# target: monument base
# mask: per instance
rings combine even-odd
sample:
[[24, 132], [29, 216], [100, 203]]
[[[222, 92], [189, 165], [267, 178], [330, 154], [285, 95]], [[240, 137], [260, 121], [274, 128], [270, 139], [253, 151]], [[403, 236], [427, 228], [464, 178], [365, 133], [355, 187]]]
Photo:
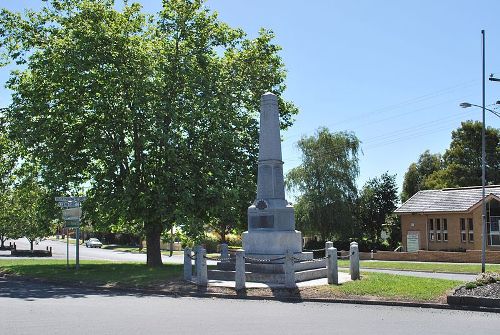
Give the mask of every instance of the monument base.
[[246, 254], [284, 255], [288, 252], [297, 253], [302, 253], [302, 237], [300, 231], [281, 231], [271, 230], [273, 231], [265, 230], [255, 230], [253, 231], [248, 231], [243, 233], [242, 238], [243, 248]]

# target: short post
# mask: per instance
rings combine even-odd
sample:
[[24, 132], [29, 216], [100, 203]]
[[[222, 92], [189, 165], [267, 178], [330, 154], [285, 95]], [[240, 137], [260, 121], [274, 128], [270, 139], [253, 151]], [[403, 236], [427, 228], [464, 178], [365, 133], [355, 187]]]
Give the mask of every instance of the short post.
[[326, 254], [326, 250], [328, 250], [328, 249], [333, 247], [333, 243], [332, 241], [329, 241], [325, 242], [325, 256]]
[[235, 283], [235, 288], [237, 291], [240, 290], [245, 289], [246, 282], [245, 267], [245, 262], [244, 258], [245, 254], [245, 250], [240, 249], [236, 251]]
[[370, 258], [372, 261], [374, 258], [374, 254], [373, 249], [371, 249]]
[[289, 251], [286, 252], [284, 265], [285, 271], [285, 287], [288, 288], [294, 288], [296, 287], [294, 266], [293, 253]]
[[356, 242], [351, 242], [350, 245], [350, 272], [351, 278], [352, 280], [356, 280], [360, 279], [359, 257], [359, 252], [358, 245]]
[[50, 250], [50, 256], [52, 256], [52, 245], [49, 250]]
[[200, 247], [198, 251], [197, 260], [199, 264], [198, 270], [197, 273], [197, 284], [200, 286], [207, 286], [208, 282], [207, 264], [206, 255], [206, 251], [207, 250], [202, 247]]
[[329, 247], [326, 252], [327, 258], [327, 274], [328, 284], [333, 284], [337, 285], [339, 284], [338, 277], [338, 264], [337, 249], [333, 247]]
[[192, 279], [192, 266], [191, 253], [191, 249], [187, 247], [184, 250], [184, 280], [189, 281], [193, 280]]
[[76, 257], [75, 266], [76, 270], [80, 269], [79, 268], [79, 252], [80, 234], [80, 230], [79, 225], [76, 229], [76, 236], [75, 253], [75, 259]]
[[228, 260], [229, 256], [228, 245], [229, 244], [223, 243], [221, 244], [220, 245], [220, 250], [221, 254], [222, 262], [226, 263], [230, 261]]

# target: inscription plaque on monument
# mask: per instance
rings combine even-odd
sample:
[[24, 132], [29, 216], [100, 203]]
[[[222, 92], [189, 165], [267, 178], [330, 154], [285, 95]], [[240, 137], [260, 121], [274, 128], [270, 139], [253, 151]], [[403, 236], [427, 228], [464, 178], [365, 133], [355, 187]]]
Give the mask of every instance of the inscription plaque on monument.
[[272, 215], [263, 215], [259, 216], [254, 216], [250, 217], [250, 228], [253, 229], [266, 229], [273, 228], [274, 226], [274, 216]]

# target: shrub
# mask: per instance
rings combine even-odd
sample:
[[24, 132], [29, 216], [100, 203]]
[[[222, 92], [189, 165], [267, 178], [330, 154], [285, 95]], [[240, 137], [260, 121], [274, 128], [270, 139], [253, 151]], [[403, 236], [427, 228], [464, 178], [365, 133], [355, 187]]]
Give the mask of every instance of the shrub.
[[472, 289], [477, 288], [477, 284], [474, 282], [469, 282], [465, 284], [465, 288], [468, 289]]

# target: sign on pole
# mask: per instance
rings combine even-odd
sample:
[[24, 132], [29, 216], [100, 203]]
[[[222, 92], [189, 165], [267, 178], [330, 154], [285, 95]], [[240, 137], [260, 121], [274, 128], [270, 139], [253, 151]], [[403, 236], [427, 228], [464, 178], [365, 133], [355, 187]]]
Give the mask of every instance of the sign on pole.
[[[62, 209], [62, 216], [65, 223], [65, 228], [76, 228], [76, 269], [79, 270], [79, 239], [80, 221], [82, 212], [81, 209], [81, 205], [86, 199], [86, 197], [55, 197], [55, 200]], [[67, 246], [67, 265], [69, 268], [69, 235], [68, 233]]]

